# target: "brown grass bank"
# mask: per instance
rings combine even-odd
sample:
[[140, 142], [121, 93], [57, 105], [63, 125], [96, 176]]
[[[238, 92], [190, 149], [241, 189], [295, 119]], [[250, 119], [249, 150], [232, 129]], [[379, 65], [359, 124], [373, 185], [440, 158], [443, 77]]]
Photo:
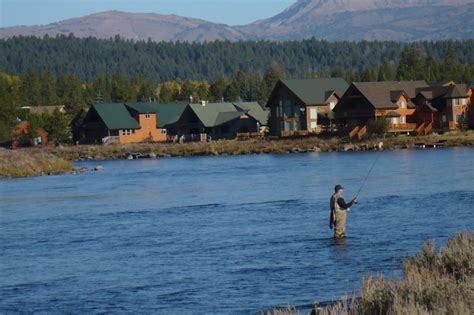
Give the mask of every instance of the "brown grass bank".
[[[474, 234], [465, 232], [452, 237], [445, 246], [436, 252], [434, 241], [429, 241], [416, 256], [406, 259], [403, 264], [404, 276], [400, 279], [386, 279], [381, 276], [370, 276], [363, 280], [360, 291], [360, 298], [345, 299], [341, 302], [326, 308], [313, 310], [312, 314], [347, 314], [351, 315], [368, 314], [474, 314]], [[291, 314], [300, 314], [295, 308], [282, 309], [267, 313], [276, 315]]]
[[444, 146], [474, 146], [474, 132], [450, 135], [434, 135], [422, 137], [396, 137], [384, 139], [377, 138], [351, 143], [339, 138], [328, 138], [324, 139], [318, 137], [294, 139], [268, 139], [230, 140], [214, 141], [207, 143], [186, 143], [182, 144], [158, 143], [151, 143], [120, 145], [87, 145], [58, 147], [49, 149], [51, 153], [68, 160], [86, 160], [121, 159], [131, 152], [138, 152], [146, 155], [152, 153], [159, 157], [190, 156], [221, 155], [233, 155], [256, 154], [274, 153], [278, 154], [287, 153], [316, 152], [344, 151], [351, 150], [357, 151], [372, 150], [382, 141], [384, 149], [391, 149], [412, 148], [418, 143], [437, 143], [442, 142]]
[[13, 178], [58, 174], [74, 171], [72, 162], [65, 160], [50, 153], [37, 150], [17, 150], [13, 151], [0, 148], [0, 177]]

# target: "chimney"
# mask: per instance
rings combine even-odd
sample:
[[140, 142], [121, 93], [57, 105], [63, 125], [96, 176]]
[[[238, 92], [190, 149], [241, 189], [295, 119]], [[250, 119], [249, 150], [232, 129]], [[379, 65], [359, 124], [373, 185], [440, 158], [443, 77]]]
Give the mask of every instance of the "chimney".
[[204, 101], [201, 101], [202, 106], [205, 107], [207, 105], [207, 101], [203, 100]]

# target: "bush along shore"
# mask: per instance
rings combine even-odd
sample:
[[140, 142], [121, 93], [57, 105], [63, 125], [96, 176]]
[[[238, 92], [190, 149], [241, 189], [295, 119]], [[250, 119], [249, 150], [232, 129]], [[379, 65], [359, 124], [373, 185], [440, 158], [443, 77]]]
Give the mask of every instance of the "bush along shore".
[[[474, 234], [465, 232], [457, 235], [448, 240], [446, 246], [436, 251], [434, 241], [427, 242], [418, 254], [413, 257], [405, 259], [403, 263], [404, 276], [400, 279], [386, 279], [381, 275], [364, 278], [360, 290], [360, 297], [346, 298], [330, 306], [323, 308], [315, 307], [311, 314], [351, 314], [355, 315], [364, 314], [474, 314]], [[275, 310], [265, 314], [271, 315], [302, 314], [292, 306], [282, 310]]]
[[146, 143], [122, 145], [87, 145], [54, 147], [47, 150], [51, 153], [67, 160], [96, 160], [123, 159], [131, 153], [140, 153], [145, 156], [160, 157], [173, 157], [223, 155], [268, 154], [268, 153], [279, 154], [291, 153], [322, 152], [363, 151], [378, 149], [402, 149], [413, 148], [424, 144], [448, 147], [459, 146], [474, 146], [474, 133], [469, 132], [448, 135], [434, 135], [419, 137], [413, 137], [405, 136], [385, 138], [374, 138], [350, 143], [339, 138], [331, 138], [313, 137], [293, 139], [274, 139], [270, 138], [241, 140], [223, 140], [204, 143], [198, 142], [178, 144], [164, 143]]
[[67, 161], [53, 154], [39, 150], [8, 150], [0, 148], [0, 178], [12, 178], [27, 177], [47, 175], [61, 174], [75, 171], [71, 161]]

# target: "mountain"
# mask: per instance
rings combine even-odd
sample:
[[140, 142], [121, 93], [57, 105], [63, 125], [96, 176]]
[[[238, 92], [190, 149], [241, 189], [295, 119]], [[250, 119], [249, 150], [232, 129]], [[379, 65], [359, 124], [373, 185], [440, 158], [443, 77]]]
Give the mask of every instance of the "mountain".
[[261, 38], [279, 40], [297, 39], [313, 37], [331, 40], [396, 40], [405, 41], [473, 38], [474, 20], [474, 0], [300, 0], [281, 13], [271, 18], [258, 21], [238, 29], [252, 38]]
[[137, 40], [145, 40], [150, 39], [154, 41], [201, 41], [224, 40], [224, 39], [236, 41], [245, 38], [239, 31], [226, 25], [217, 24], [202, 20], [171, 15], [163, 15], [151, 13], [129, 13], [117, 11], [108, 11], [82, 17], [70, 19], [46, 25], [28, 26], [20, 26], [0, 28], [0, 38], [6, 38], [20, 35], [41, 37], [45, 35], [54, 36], [61, 34], [67, 35], [72, 33], [77, 37], [86, 37], [107, 38], [114, 37], [117, 33], [122, 37]]
[[330, 40], [393, 40], [406, 41], [474, 38], [474, 0], [300, 0], [276, 16], [241, 26], [230, 26], [223, 24], [218, 24], [202, 20], [171, 15], [163, 15], [152, 13], [130, 13], [115, 11], [104, 12], [44, 25], [0, 28], [0, 39], [21, 35], [41, 36], [73, 33], [77, 37], [111, 38], [118, 34], [122, 37], [138, 40], [200, 42], [218, 40], [229, 40], [234, 41], [252, 39], [284, 40], [309, 38], [313, 37]]

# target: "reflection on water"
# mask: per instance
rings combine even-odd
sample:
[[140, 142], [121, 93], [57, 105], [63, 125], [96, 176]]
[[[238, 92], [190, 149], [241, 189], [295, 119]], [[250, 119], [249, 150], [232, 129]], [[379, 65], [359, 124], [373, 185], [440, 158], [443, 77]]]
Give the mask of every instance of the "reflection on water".
[[328, 200], [335, 184], [342, 183], [349, 199], [356, 192], [376, 156], [372, 153], [351, 153], [185, 158], [79, 163], [88, 167], [104, 165], [104, 172], [76, 175], [0, 181], [0, 254], [0, 312], [73, 312], [249, 313], [289, 303], [300, 305], [337, 298], [356, 289], [362, 276], [370, 272], [382, 271], [388, 275], [399, 275], [402, 257], [414, 254], [426, 239], [435, 238], [441, 243], [457, 231], [474, 229], [473, 149], [445, 149], [440, 150], [384, 152], [360, 197], [360, 204], [352, 208], [348, 220], [348, 238], [342, 242], [333, 240], [328, 225]]

